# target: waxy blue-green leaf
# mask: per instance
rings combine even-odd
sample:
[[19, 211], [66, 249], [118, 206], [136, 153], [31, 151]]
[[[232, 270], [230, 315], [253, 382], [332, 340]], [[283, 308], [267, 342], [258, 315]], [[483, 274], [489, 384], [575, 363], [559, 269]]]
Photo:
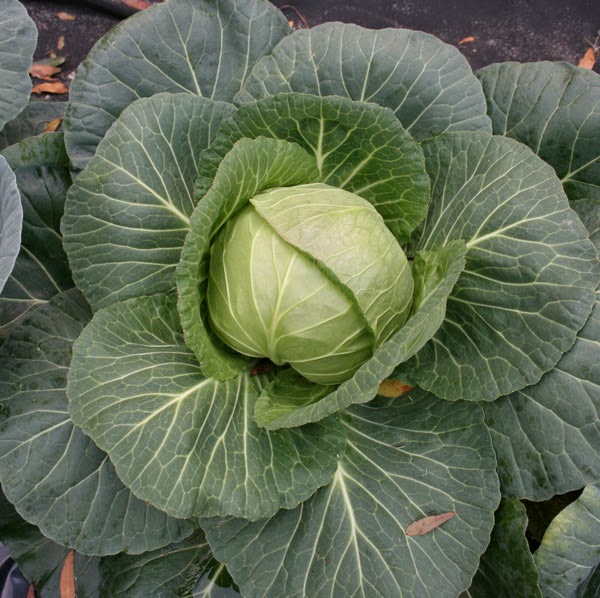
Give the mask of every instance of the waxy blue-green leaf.
[[287, 93], [261, 99], [243, 106], [230, 118], [225, 121], [213, 144], [203, 157], [196, 189], [200, 196], [209, 188], [219, 163], [237, 140], [262, 136], [271, 137], [297, 143], [315, 157], [319, 173], [319, 181], [357, 194], [372, 203], [400, 243], [405, 243], [414, 229], [425, 217], [429, 200], [429, 179], [425, 170], [424, 159], [419, 146], [405, 130], [391, 111], [376, 105], [357, 102], [341, 97], [321, 97], [298, 93]]
[[33, 21], [29, 16], [24, 6], [18, 0], [0, 0], [0, 80], [2, 84], [2, 92], [0, 96], [0, 130], [9, 121], [16, 117], [27, 105], [32, 87], [29, 73], [37, 40], [37, 29]]
[[282, 13], [265, 0], [171, 0], [141, 12], [114, 28], [97, 43], [77, 70], [70, 88], [70, 100], [64, 123], [69, 154], [75, 167], [81, 169], [93, 155], [99, 142], [113, 122], [128, 105], [139, 98], [148, 97], [160, 92], [185, 93], [230, 103], [245, 80], [255, 62], [270, 51], [291, 29]]
[[63, 134], [46, 133], [36, 137], [27, 139], [11, 146], [3, 152], [15, 174], [23, 211], [23, 225], [20, 250], [14, 267], [0, 297], [0, 341], [4, 340], [16, 324], [34, 307], [48, 301], [57, 294], [74, 286], [60, 232], [60, 221], [63, 214], [66, 193], [71, 184], [68, 158], [64, 147]]
[[15, 175], [4, 157], [0, 156], [0, 291], [1, 293], [13, 269], [20, 247], [23, 213], [20, 196]]
[[169, 291], [175, 287], [175, 271], [195, 203], [191, 192], [197, 175], [200, 152], [208, 147], [223, 118], [230, 115], [234, 109], [232, 105], [186, 94], [158, 94], [150, 98], [144, 98], [131, 105], [113, 125], [99, 145], [97, 153], [77, 178], [68, 195], [62, 227], [65, 246], [76, 283], [94, 310], [131, 297]]
[[222, 161], [209, 191], [198, 204], [191, 217], [190, 231], [186, 238], [177, 272], [178, 308], [187, 345], [194, 351], [205, 375], [225, 380], [233, 377], [247, 364], [247, 359], [229, 349], [212, 332], [207, 320], [206, 294], [209, 274], [210, 246], [216, 234], [227, 219], [248, 203], [250, 199], [265, 189], [314, 182], [319, 176], [314, 158], [296, 144], [280, 140], [260, 137], [256, 139], [243, 139], [238, 141]]
[[204, 376], [193, 353], [185, 346], [177, 314], [175, 297], [159, 294], [118, 303], [97, 312], [75, 344], [68, 388], [71, 416], [109, 455], [121, 479], [140, 498], [177, 517], [234, 515], [254, 520], [271, 515], [281, 508], [293, 508], [331, 480], [337, 463], [336, 456], [343, 447], [343, 431], [334, 419], [298, 430], [271, 433], [257, 427], [252, 420], [254, 404], [264, 382], [263, 377], [241, 373], [234, 379], [223, 382]]
[[574, 343], [577, 332], [587, 320], [592, 308], [600, 270], [596, 251], [585, 228], [569, 204], [554, 171], [525, 146], [513, 140], [478, 132], [443, 134], [422, 144], [433, 187], [433, 197], [417, 249], [441, 247], [455, 239], [463, 239], [467, 244], [466, 267], [448, 300], [445, 322], [435, 336], [413, 360], [406, 363], [400, 378], [411, 384], [415, 383], [449, 400], [491, 400], [537, 382]]
[[446, 131], [469, 130], [491, 130], [481, 86], [464, 58], [457, 49], [426, 33], [400, 29], [368, 30], [355, 25], [338, 23], [326, 23], [311, 29], [297, 32], [281, 41], [270, 54], [256, 64], [235, 101], [243, 103], [268, 96], [291, 91], [323, 96], [335, 95], [365, 102], [372, 102], [392, 110], [408, 132], [418, 141]]
[[[499, 497], [494, 455], [480, 407], [471, 403], [450, 403], [423, 392], [415, 391], [399, 399], [378, 399], [368, 405], [352, 407], [343, 414], [343, 424], [347, 431], [347, 445], [332, 482], [294, 510], [282, 510], [270, 519], [253, 523], [239, 519], [213, 519], [202, 522], [210, 545], [217, 559], [226, 565], [244, 596], [248, 598], [274, 596], [352, 596], [368, 598], [375, 596], [455, 596], [468, 586], [488, 542]], [[404, 532], [412, 522], [427, 516], [455, 511], [455, 516], [429, 534], [411, 537]]]
[[31, 136], [36, 136], [42, 134], [50, 122], [63, 117], [67, 103], [63, 102], [39, 101], [31, 101], [19, 115], [5, 126], [0, 132], [0, 151]]
[[540, 545], [533, 556], [539, 571], [543, 598], [561, 598], [576, 594], [579, 586], [587, 582], [589, 577], [600, 564], [600, 485], [590, 485], [585, 487], [581, 496], [557, 515], [547, 529]]
[[212, 561], [212, 556], [203, 532], [197, 531], [187, 539], [160, 549], [137, 555], [121, 554], [101, 559], [100, 567], [101, 584], [100, 589], [100, 598], [145, 598], [157, 596], [192, 596], [192, 591], [198, 579], [204, 575], [206, 566]]
[[596, 205], [596, 211], [600, 209], [600, 76], [589, 69], [579, 68], [563, 62], [520, 63], [508, 62], [490, 65], [478, 72], [488, 104], [488, 113], [492, 121], [494, 133], [514, 138], [528, 146], [555, 169], [571, 202], [591, 199]]
[[432, 336], [443, 322], [447, 299], [464, 266], [465, 245], [457, 240], [441, 250], [420, 252], [414, 260], [412, 270], [415, 286], [411, 316], [403, 327], [375, 351], [373, 357], [359, 368], [352, 378], [331, 392], [331, 387], [312, 384], [288, 370], [284, 370], [264, 389], [255, 406], [255, 418], [258, 424], [269, 429], [300, 426], [308, 422], [314, 422], [356, 403], [365, 403], [376, 396], [381, 381], [390, 376], [396, 366], [416, 354]]
[[525, 534], [528, 524], [528, 520], [525, 508], [521, 502], [515, 499], [503, 499], [495, 515], [495, 524], [491, 534], [490, 543], [481, 558], [478, 570], [474, 577], [471, 585], [461, 598], [488, 598], [492, 596], [507, 597], [517, 595], [532, 598], [541, 598], [542, 594], [539, 585], [539, 573], [534, 562]]
[[134, 554], [153, 549], [185, 537], [194, 529], [189, 522], [176, 520], [135, 498], [117, 477], [108, 457], [78, 428], [74, 426], [67, 411], [66, 378], [71, 359], [72, 344], [90, 318], [89, 308], [77, 290], [72, 289], [33, 309], [0, 349], [0, 369], [3, 373], [0, 383], [0, 481], [6, 495], [23, 517], [40, 528], [45, 535], [55, 541], [87, 554], [113, 554], [124, 550]]
[[[28, 581], [35, 584], [36, 595], [40, 598], [56, 598], [60, 593], [60, 578], [63, 565], [69, 549], [54, 542], [43, 535], [38, 528], [22, 519], [0, 490], [0, 540], [6, 547]], [[99, 576], [99, 558], [76, 553], [74, 561], [74, 573], [77, 598], [98, 598]]]
[[[600, 480], [600, 289], [592, 314], [580, 332], [574, 345], [561, 359], [555, 368], [543, 376], [539, 383], [485, 405], [484, 410], [498, 459], [498, 471], [504, 495], [538, 501], [545, 500], [556, 494], [562, 494]], [[539, 429], [544, 433], [531, 433]]]

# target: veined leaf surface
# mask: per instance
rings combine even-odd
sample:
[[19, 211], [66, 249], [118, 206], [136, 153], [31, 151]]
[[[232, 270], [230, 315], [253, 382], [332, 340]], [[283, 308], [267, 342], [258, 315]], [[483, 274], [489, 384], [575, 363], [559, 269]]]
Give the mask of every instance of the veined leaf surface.
[[13, 268], [19, 252], [23, 217], [20, 194], [16, 182], [16, 178], [4, 157], [0, 156], [0, 292], [2, 291]]
[[66, 102], [31, 101], [19, 115], [5, 126], [0, 132], [0, 151], [31, 136], [36, 136], [44, 133], [45, 129], [49, 122], [64, 116], [66, 106]]

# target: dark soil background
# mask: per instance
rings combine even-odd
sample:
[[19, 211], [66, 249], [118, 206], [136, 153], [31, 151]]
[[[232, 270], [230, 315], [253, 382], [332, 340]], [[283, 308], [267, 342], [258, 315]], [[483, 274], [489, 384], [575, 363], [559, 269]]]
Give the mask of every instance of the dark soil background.
[[[344, 21], [372, 28], [399, 27], [421, 30], [435, 35], [460, 49], [475, 70], [493, 62], [513, 60], [523, 62], [545, 60], [562, 60], [576, 64], [597, 38], [600, 28], [600, 0], [406, 0], [400, 1], [378, 0], [274, 0], [274, 4], [281, 8], [296, 28], [311, 27], [327, 21]], [[67, 84], [78, 66], [97, 39], [119, 22], [122, 17], [136, 11], [125, 4], [135, 4], [135, 0], [22, 0], [40, 30], [36, 60], [47, 58], [53, 53], [66, 58], [62, 72], [55, 78]], [[65, 12], [76, 18], [67, 21], [59, 19], [58, 12]], [[154, 4], [161, 0], [137, 0], [142, 4]], [[600, 73], [600, 57], [594, 70]], [[53, 99], [67, 99], [63, 94]]]

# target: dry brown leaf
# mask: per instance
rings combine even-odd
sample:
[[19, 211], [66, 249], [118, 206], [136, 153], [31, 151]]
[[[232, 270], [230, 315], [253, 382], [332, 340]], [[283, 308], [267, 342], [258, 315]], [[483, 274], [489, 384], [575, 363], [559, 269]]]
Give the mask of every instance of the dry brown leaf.
[[51, 81], [53, 80], [52, 76], [60, 73], [62, 69], [58, 67], [47, 64], [35, 63], [30, 67], [29, 72], [31, 76], [45, 80]]
[[36, 594], [35, 585], [34, 583], [31, 583], [28, 588], [28, 590], [26, 598], [36, 598]]
[[69, 91], [65, 84], [61, 82], [55, 82], [51, 83], [49, 82], [47, 83], [43, 83], [33, 86], [32, 93], [39, 94], [47, 93], [54, 94], [65, 94]]
[[73, 21], [77, 18], [76, 17], [66, 12], [62, 11], [57, 13], [57, 16], [60, 20], [65, 21]]
[[62, 118], [56, 118], [56, 119], [49, 121], [45, 127], [43, 132], [55, 132], [58, 128], [62, 122]]
[[467, 43], [471, 43], [475, 41], [476, 41], [476, 37], [472, 36], [468, 36], [458, 41], [459, 45], [462, 45]]
[[149, 8], [151, 4], [145, 0], [121, 0], [123, 4], [135, 9], [142, 10]]
[[65, 46], [65, 40], [64, 36], [60, 35], [58, 39], [57, 45], [56, 47], [58, 51], [62, 50]]
[[75, 554], [73, 549], [70, 549], [64, 561], [61, 572], [60, 581], [60, 598], [76, 598], [74, 567]]
[[415, 536], [427, 534], [447, 521], [455, 516], [456, 512], [448, 512], [439, 515], [429, 516], [413, 522], [406, 528], [405, 533], [408, 536]]
[[590, 47], [585, 53], [579, 62], [577, 66], [588, 69], [593, 69], [595, 65], [596, 59], [596, 51], [594, 47]]
[[400, 396], [411, 390], [414, 387], [404, 384], [397, 380], [386, 379], [382, 381], [380, 385], [378, 390], [378, 394], [384, 397], [391, 398], [395, 398]]

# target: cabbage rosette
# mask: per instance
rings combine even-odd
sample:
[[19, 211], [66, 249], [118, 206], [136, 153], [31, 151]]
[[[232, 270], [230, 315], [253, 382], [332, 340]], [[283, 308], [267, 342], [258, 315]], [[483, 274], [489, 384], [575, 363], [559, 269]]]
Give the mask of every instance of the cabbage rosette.
[[[487, 73], [479, 81], [457, 50], [424, 33], [396, 30], [371, 31], [338, 22], [292, 33], [283, 15], [265, 0], [169, 0], [128, 19], [97, 44], [76, 74], [65, 119], [65, 136], [49, 138], [62, 147], [62, 160], [47, 164], [39, 147], [37, 191], [48, 188], [47, 178], [61, 176], [60, 224], [48, 218], [48, 238], [62, 234], [53, 294], [21, 310], [2, 352], [10, 375], [0, 388], [6, 413], [0, 427], [2, 489], [17, 511], [53, 540], [88, 554], [144, 553], [169, 547], [198, 559], [213, 555], [227, 568], [244, 596], [294, 595], [456, 595], [468, 588], [490, 541], [501, 496], [536, 499], [600, 479], [596, 399], [585, 382], [598, 374], [597, 316], [598, 256], [588, 209], [573, 209], [566, 194], [580, 170], [575, 165], [564, 180], [518, 136], [499, 131]], [[523, 426], [504, 423], [524, 410], [530, 422], [542, 417], [556, 432], [534, 456], [522, 438]], [[405, 533], [410, 522], [441, 513], [455, 514], [445, 524], [418, 538]], [[25, 146], [10, 155], [22, 196], [32, 167]], [[112, 555], [103, 560], [111, 578], [135, 561]], [[23, 240], [14, 276], [25, 266], [34, 232]], [[41, 464], [28, 456], [51, 440], [57, 447]], [[504, 502], [497, 517], [524, 517]], [[61, 525], [59, 512], [71, 509], [79, 515]], [[72, 467], [76, 451], [85, 451], [86, 459]], [[11, 434], [16, 417], [22, 423], [19, 435]], [[18, 483], [24, 467], [32, 483]], [[33, 423], [41, 404], [44, 423]], [[106, 580], [107, 595], [118, 590]]]

